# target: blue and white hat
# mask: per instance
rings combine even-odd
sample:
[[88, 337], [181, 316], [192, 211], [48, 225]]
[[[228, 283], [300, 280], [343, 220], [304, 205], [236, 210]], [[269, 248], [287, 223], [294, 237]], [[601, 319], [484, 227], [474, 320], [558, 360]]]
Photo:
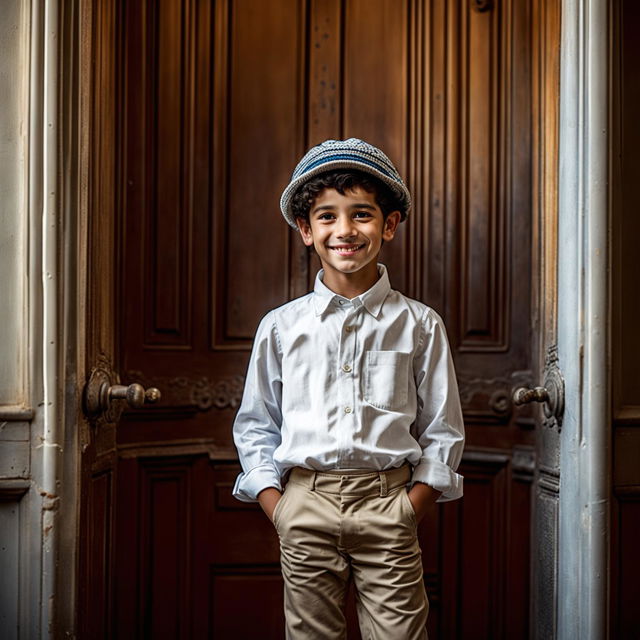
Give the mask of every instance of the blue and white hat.
[[292, 198], [298, 188], [305, 182], [318, 174], [337, 169], [356, 169], [370, 174], [387, 184], [397, 197], [400, 204], [401, 220], [405, 220], [409, 213], [411, 206], [411, 197], [409, 192], [398, 172], [390, 160], [381, 150], [362, 140], [355, 138], [344, 140], [327, 140], [318, 145], [311, 148], [304, 156], [294, 170], [290, 183], [285, 189], [281, 197], [280, 206], [283, 216], [292, 227], [297, 228], [294, 216], [291, 207]]

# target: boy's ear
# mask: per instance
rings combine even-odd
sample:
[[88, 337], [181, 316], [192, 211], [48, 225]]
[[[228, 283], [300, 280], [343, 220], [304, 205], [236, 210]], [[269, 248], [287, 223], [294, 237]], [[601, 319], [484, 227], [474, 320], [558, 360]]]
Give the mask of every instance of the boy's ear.
[[307, 246], [313, 246], [313, 240], [310, 223], [308, 221], [301, 218], [296, 218], [296, 223], [297, 225], [304, 243]]
[[394, 236], [399, 224], [401, 220], [401, 215], [399, 211], [394, 211], [389, 214], [384, 222], [382, 237], [383, 241], [390, 241]]

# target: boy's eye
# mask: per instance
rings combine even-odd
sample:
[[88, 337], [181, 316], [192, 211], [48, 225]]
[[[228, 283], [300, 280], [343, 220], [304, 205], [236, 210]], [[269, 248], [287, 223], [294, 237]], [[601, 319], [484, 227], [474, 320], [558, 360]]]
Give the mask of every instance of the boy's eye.
[[371, 217], [371, 213], [367, 211], [359, 211], [354, 214], [356, 218], [367, 218]]
[[319, 221], [320, 220], [330, 220], [334, 217], [332, 213], [323, 213], [318, 216]]

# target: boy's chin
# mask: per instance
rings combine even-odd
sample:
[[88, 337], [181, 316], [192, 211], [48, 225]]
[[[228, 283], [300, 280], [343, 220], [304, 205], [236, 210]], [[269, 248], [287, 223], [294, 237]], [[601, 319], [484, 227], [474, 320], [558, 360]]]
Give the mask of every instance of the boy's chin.
[[352, 275], [366, 272], [370, 270], [377, 269], [378, 255], [365, 261], [357, 258], [343, 258], [327, 260], [321, 258], [321, 264], [325, 272], [328, 271], [338, 272], [347, 275]]

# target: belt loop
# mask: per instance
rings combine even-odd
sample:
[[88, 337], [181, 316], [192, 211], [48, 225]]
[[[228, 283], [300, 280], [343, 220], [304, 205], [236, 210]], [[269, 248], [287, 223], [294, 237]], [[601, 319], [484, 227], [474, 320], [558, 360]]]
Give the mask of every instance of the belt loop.
[[309, 490], [311, 491], [315, 491], [316, 479], [317, 472], [313, 471], [312, 471], [309, 478]]
[[380, 471], [379, 475], [380, 481], [380, 496], [383, 497], [387, 496], [388, 491], [387, 484], [387, 477], [385, 473]]

